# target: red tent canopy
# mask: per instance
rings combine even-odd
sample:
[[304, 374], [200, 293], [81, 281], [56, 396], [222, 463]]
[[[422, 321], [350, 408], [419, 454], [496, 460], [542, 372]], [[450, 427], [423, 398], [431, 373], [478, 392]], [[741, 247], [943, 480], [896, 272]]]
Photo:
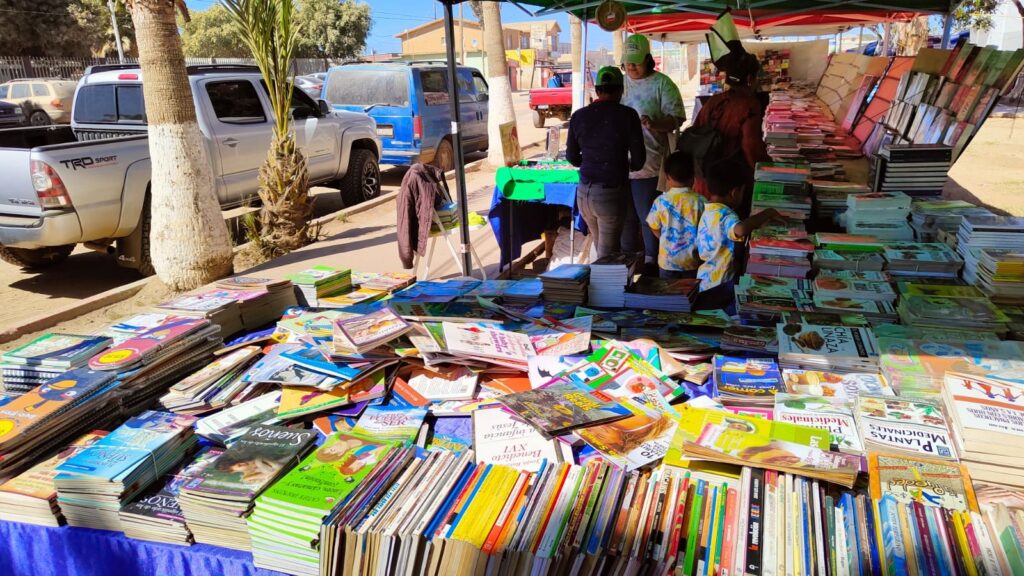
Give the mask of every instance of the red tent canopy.
[[[892, 21], [906, 21], [917, 15], [909, 12], [884, 12], [869, 10], [851, 10], [845, 11], [823, 10], [787, 14], [766, 12], [734, 10], [733, 17], [741, 37], [768, 36], [793, 36], [829, 34], [863, 25], [870, 25]], [[650, 35], [653, 39], [680, 42], [703, 42], [704, 36], [718, 15], [694, 13], [673, 14], [652, 14], [630, 17], [625, 27], [631, 32]]]

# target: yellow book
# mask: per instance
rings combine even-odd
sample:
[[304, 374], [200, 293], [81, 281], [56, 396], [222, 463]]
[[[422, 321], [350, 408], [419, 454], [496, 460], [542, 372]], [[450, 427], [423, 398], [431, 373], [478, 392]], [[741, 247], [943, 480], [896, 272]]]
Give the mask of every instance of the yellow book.
[[714, 524], [710, 526], [710, 532], [708, 542], [708, 562], [706, 568], [708, 574], [713, 572], [715, 552], [719, 546], [718, 533], [718, 527], [719, 523], [724, 521], [724, 517], [719, 517], [719, 511], [723, 508], [722, 503], [727, 497], [728, 484], [724, 484], [718, 487], [715, 499], [710, 510], [710, 516], [713, 520]]
[[469, 541], [478, 528], [481, 521], [480, 510], [492, 503], [496, 488], [501, 484], [507, 470], [504, 466], [493, 465], [488, 474], [468, 504], [451, 536], [451, 540]]
[[964, 556], [964, 563], [967, 569], [968, 576], [978, 576], [977, 567], [969, 545], [965, 526], [971, 521], [968, 512], [957, 511], [953, 511], [951, 515], [956, 539], [961, 552]]
[[502, 467], [502, 477], [485, 508], [481, 507], [478, 512], [479, 520], [474, 527], [471, 537], [468, 541], [478, 550], [482, 547], [487, 537], [493, 528], [513, 489], [519, 477], [519, 471], [510, 467]]

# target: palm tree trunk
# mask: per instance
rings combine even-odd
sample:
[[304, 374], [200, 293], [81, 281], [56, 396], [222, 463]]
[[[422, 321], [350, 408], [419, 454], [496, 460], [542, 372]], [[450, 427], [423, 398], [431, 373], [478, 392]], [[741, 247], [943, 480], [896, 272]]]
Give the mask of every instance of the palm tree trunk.
[[612, 31], [613, 61], [614, 65], [619, 65], [622, 63], [624, 42], [623, 32], [620, 30]]
[[489, 92], [488, 109], [488, 138], [489, 144], [488, 163], [496, 167], [505, 166], [510, 159], [505, 157], [501, 138], [500, 125], [516, 121], [510, 83], [508, 77], [500, 12], [500, 2], [482, 2], [484, 45], [487, 57], [487, 64]]
[[184, 290], [194, 288], [229, 274], [232, 269], [232, 247], [216, 196], [213, 172], [207, 149], [198, 125], [175, 16], [175, 2], [171, 0], [134, 0], [130, 6], [138, 47], [140, 66], [145, 79], [143, 90], [147, 115], [151, 166], [151, 223], [150, 246], [152, 263], [159, 278], [171, 288]]
[[572, 110], [574, 111], [584, 106], [581, 94], [578, 88], [584, 80], [581, 58], [582, 46], [582, 23], [580, 19], [570, 14], [569, 16], [571, 37], [572, 69], [571, 84], [572, 82]]

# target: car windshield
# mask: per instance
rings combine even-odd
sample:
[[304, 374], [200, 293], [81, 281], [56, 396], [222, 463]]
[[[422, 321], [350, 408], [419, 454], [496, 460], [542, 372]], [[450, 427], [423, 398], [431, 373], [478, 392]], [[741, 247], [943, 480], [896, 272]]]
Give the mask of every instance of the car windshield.
[[388, 106], [409, 106], [408, 72], [404, 70], [386, 70], [343, 68], [332, 71], [327, 77], [326, 99], [333, 104], [359, 106], [383, 105]]

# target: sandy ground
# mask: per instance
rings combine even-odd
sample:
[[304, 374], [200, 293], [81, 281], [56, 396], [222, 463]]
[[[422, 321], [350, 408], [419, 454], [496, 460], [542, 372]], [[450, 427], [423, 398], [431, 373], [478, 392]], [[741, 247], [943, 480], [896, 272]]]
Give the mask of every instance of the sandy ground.
[[944, 191], [945, 196], [952, 199], [962, 199], [988, 207], [997, 213], [1016, 216], [1024, 216], [1024, 115], [1014, 118], [1004, 118], [992, 117], [987, 120], [950, 172], [950, 179]]

